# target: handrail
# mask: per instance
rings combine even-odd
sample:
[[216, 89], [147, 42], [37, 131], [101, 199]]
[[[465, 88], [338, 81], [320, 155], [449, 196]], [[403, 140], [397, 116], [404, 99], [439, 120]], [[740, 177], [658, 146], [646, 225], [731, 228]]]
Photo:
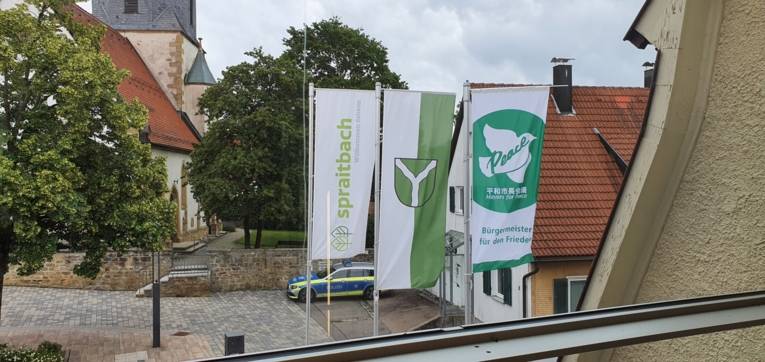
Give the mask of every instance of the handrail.
[[378, 358], [389, 360], [529, 360], [546, 358], [706, 333], [756, 326], [765, 324], [765, 291], [744, 293], [624, 306], [497, 323], [482, 324], [389, 335], [287, 349], [199, 360], [201, 361], [347, 361]]

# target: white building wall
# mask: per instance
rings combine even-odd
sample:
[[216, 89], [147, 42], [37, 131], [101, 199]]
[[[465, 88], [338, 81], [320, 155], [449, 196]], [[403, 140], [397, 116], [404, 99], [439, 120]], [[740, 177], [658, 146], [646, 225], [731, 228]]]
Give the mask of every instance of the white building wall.
[[523, 317], [522, 277], [530, 270], [528, 264], [512, 268], [512, 290], [511, 305], [505, 304], [502, 297], [498, 294], [498, 288], [497, 271], [491, 271], [492, 285], [492, 295], [486, 295], [483, 291], [483, 273], [478, 273], [474, 274], [474, 313], [475, 317], [484, 322], [498, 322], [519, 319]]
[[[181, 190], [181, 175], [183, 164], [191, 161], [190, 157], [187, 153], [175, 152], [157, 148], [152, 148], [152, 153], [155, 157], [159, 156], [164, 158], [167, 171], [167, 189], [171, 191], [174, 185], [180, 194]], [[198, 203], [194, 198], [190, 184], [187, 188], [187, 216], [188, 214], [186, 229], [190, 231], [208, 227], [203, 218], [204, 215]], [[178, 232], [181, 233], [183, 229], [182, 221], [183, 215], [183, 210], [179, 210], [177, 224], [182, 226]], [[196, 217], [199, 212], [202, 217], [198, 225]], [[181, 196], [179, 193], [179, 200]]]

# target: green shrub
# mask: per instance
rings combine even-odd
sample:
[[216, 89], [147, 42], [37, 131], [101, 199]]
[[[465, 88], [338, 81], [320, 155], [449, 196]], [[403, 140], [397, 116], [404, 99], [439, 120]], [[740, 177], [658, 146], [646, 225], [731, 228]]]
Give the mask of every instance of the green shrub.
[[23, 347], [11, 347], [4, 344], [0, 344], [0, 361], [29, 362], [63, 362], [65, 355], [61, 345], [55, 343], [44, 341], [35, 349]]

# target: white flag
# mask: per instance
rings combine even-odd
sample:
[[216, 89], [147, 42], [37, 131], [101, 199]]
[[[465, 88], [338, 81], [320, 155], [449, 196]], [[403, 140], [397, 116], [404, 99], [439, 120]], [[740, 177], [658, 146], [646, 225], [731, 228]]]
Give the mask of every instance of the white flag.
[[383, 122], [382, 185], [378, 266], [378, 289], [429, 288], [435, 284], [443, 268], [444, 256], [444, 238], [446, 223], [446, 205], [448, 181], [448, 168], [451, 140], [455, 95], [425, 92], [386, 90]]
[[[374, 91], [327, 89], [316, 89], [315, 104], [314, 183], [313, 198], [313, 222], [311, 259], [348, 258], [365, 252], [366, 231], [374, 165], [375, 145], [375, 137], [377, 130], [376, 117], [379, 107]], [[326, 196], [328, 192], [330, 196], [329, 216], [326, 211]], [[328, 218], [330, 227], [328, 234], [326, 228]]]
[[499, 89], [471, 90], [470, 126], [472, 130], [472, 209], [471, 221], [473, 272], [479, 272], [512, 267], [533, 261], [531, 250], [543, 140], [549, 93], [549, 87], [512, 87]]

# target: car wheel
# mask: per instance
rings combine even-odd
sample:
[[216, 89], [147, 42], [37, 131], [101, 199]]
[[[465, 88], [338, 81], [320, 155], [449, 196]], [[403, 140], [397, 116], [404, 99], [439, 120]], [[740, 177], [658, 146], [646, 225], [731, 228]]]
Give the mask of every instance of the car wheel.
[[301, 290], [300, 291], [298, 295], [298, 301], [304, 303], [306, 300], [306, 292], [305, 288]]
[[[298, 301], [304, 303], [306, 302], [306, 289], [304, 288], [299, 292], [298, 297]], [[312, 290], [311, 293], [311, 302], [313, 303], [316, 299], [316, 292]]]
[[368, 300], [372, 300], [374, 296], [374, 289], [372, 286], [368, 286], [364, 291], [363, 294], [363, 298]]

